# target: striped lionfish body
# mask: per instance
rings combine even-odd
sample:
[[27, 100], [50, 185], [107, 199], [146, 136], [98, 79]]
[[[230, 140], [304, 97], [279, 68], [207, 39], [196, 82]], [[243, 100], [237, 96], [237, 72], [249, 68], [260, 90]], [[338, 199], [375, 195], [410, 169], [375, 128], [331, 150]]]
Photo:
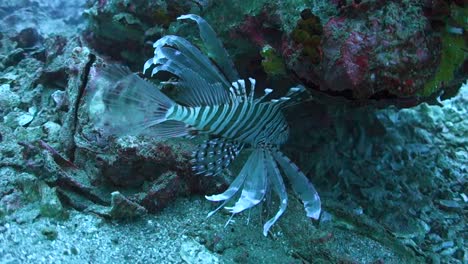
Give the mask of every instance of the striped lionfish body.
[[[268, 99], [272, 89], [265, 89], [265, 95], [255, 98], [255, 79], [240, 80], [231, 60], [213, 30], [206, 21], [194, 14], [180, 16], [178, 19], [189, 19], [196, 22], [200, 31], [200, 35], [210, 55], [210, 59], [184, 38], [171, 35], [165, 36], [154, 43], [154, 56], [145, 63], [144, 72], [152, 68], [152, 76], [162, 71], [172, 73], [178, 80], [170, 82], [179, 90], [170, 99], [153, 84], [142, 79], [125, 68], [111, 67], [103, 71], [108, 81], [107, 86], [98, 96], [105, 102], [106, 108], [101, 117], [102, 124], [114, 134], [143, 134], [163, 138], [191, 135], [194, 131], [209, 134], [211, 138], [200, 145], [193, 155], [193, 168], [196, 174], [211, 176], [217, 175], [229, 166], [243, 148], [251, 148], [252, 152], [239, 173], [226, 191], [220, 194], [207, 196], [207, 200], [224, 202], [209, 215], [223, 207], [235, 214], [255, 206], [263, 200], [268, 190], [272, 190], [280, 199], [279, 209], [275, 216], [264, 224], [263, 232], [266, 236], [269, 229], [285, 211], [288, 197], [282, 176], [286, 176], [293, 189], [303, 202], [308, 217], [318, 219], [321, 210], [320, 199], [316, 191], [305, 175], [278, 148], [288, 140], [289, 128], [281, 109], [296, 103], [304, 87], [292, 87], [286, 96], [276, 99]], [[225, 206], [238, 193], [238, 201], [231, 206]]]
[[267, 145], [281, 145], [287, 140], [289, 128], [285, 119], [278, 106], [275, 104], [247, 100], [243, 101], [234, 101], [225, 104], [196, 107], [175, 106], [173, 110], [168, 115], [168, 119], [181, 121], [191, 126], [200, 131], [213, 135], [217, 135], [254, 146]]

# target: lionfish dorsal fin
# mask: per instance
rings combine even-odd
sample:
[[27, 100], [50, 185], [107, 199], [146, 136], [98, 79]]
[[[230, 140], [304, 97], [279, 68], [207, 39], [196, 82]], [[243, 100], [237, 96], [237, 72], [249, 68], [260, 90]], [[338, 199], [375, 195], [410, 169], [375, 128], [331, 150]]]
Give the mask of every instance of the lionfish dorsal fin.
[[249, 78], [245, 80], [241, 79], [234, 82], [232, 82], [230, 90], [231, 96], [233, 98], [236, 100], [241, 101], [255, 101], [255, 94], [256, 80], [252, 78]]
[[173, 96], [174, 100], [184, 105], [194, 107], [200, 106], [204, 106], [217, 105], [226, 103], [230, 100], [230, 96], [228, 91], [219, 82], [213, 83], [209, 83], [205, 80], [193, 70], [188, 68], [182, 69], [182, 77], [175, 86], [181, 89], [177, 89], [176, 94]]
[[272, 103], [278, 104], [281, 108], [285, 108], [293, 106], [309, 99], [310, 95], [309, 94], [303, 86], [294, 86], [296, 87], [291, 87], [286, 95], [280, 98], [274, 99], [271, 100]]
[[258, 102], [263, 102], [267, 96], [273, 92], [273, 89], [269, 88], [265, 88], [264, 91], [264, 95], [256, 99], [254, 99]]
[[206, 140], [203, 144], [199, 145], [197, 149], [193, 154], [192, 159], [193, 164], [193, 169], [196, 174], [202, 174], [206, 176], [213, 176], [217, 175], [230, 165], [233, 160], [237, 157], [243, 146], [243, 145], [231, 140], [220, 138]]

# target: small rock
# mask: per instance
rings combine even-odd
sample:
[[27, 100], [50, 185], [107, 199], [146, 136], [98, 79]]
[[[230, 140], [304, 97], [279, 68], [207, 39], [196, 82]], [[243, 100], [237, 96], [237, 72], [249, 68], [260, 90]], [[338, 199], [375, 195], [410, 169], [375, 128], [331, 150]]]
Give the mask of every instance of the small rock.
[[434, 253], [430, 254], [430, 259], [432, 264], [439, 264], [441, 263], [440, 256], [437, 254]]
[[17, 46], [25, 49], [32, 48], [41, 42], [42, 38], [37, 29], [33, 28], [26, 28], [17, 33], [19, 34], [11, 39], [15, 40], [17, 42]]
[[468, 202], [468, 196], [466, 194], [462, 193], [460, 194], [462, 198], [465, 203]]
[[50, 121], [47, 121], [43, 126], [44, 129], [47, 134], [48, 139], [50, 140], [54, 140], [58, 138], [61, 127], [60, 125], [54, 122]]
[[60, 217], [58, 218], [65, 216], [65, 211], [57, 195], [56, 188], [50, 188], [47, 184], [43, 183], [42, 184], [40, 189], [41, 191], [41, 198], [40, 211], [42, 216], [51, 217]]
[[[24, 126], [32, 121], [33, 117], [34, 116], [29, 113], [21, 113], [23, 114], [18, 114], [16, 118], [13, 120], [15, 121], [17, 125]], [[6, 122], [10, 121], [10, 115], [8, 115], [4, 118], [6, 118]]]
[[435, 242], [440, 242], [442, 240], [440, 236], [434, 233], [430, 233], [428, 237], [429, 237], [430, 241]]
[[432, 251], [434, 252], [438, 252], [442, 250], [447, 248], [452, 247], [454, 246], [454, 242], [452, 241], [445, 241], [441, 243], [432, 247]]
[[137, 217], [141, 216], [147, 213], [146, 209], [140, 205], [130, 200], [124, 196], [119, 192], [113, 192], [111, 199], [111, 205], [110, 216], [115, 219], [125, 219]]
[[16, 190], [15, 190], [11, 193], [3, 196], [0, 200], [0, 207], [6, 214], [10, 214], [16, 211], [24, 205], [22, 201], [22, 197], [20, 192]]
[[202, 263], [211, 264], [220, 263], [219, 258], [213, 254], [207, 249], [202, 245], [193, 240], [184, 242], [181, 246], [180, 253], [181, 258], [188, 264]]
[[455, 246], [454, 245], [454, 242], [452, 241], [446, 241], [441, 244], [442, 248], [446, 248]]
[[14, 131], [15, 136], [16, 134], [16, 139], [19, 141], [31, 142], [39, 140], [45, 135], [41, 126], [37, 126], [31, 127], [32, 126], [27, 127], [17, 126], [16, 124], [16, 128]]
[[29, 124], [34, 118], [34, 116], [37, 111], [35, 108], [36, 107], [33, 107], [29, 108], [27, 113], [24, 113], [17, 117], [16, 120], [19, 126], [25, 126]]
[[56, 108], [59, 110], [63, 110], [67, 108], [69, 104], [68, 98], [66, 92], [64, 91], [58, 90], [54, 92], [53, 92], [51, 96], [56, 105]]
[[109, 208], [108, 206], [94, 205], [87, 208], [87, 210], [104, 217], [118, 220], [129, 219], [142, 216], [147, 213], [146, 209], [137, 203], [130, 200], [121, 194], [120, 192], [116, 191], [111, 194], [111, 205]]
[[70, 251], [73, 255], [77, 255], [79, 253], [78, 249], [74, 246], [73, 245], [70, 249]]
[[461, 209], [461, 205], [456, 201], [452, 200], [438, 200], [439, 203], [443, 209], [452, 210], [456, 210]]
[[15, 177], [14, 184], [19, 187], [22, 191], [23, 197], [26, 201], [33, 202], [40, 200], [39, 180], [34, 175], [27, 173], [22, 173], [16, 176]]
[[36, 219], [38, 218], [40, 214], [40, 210], [37, 208], [37, 204], [31, 203], [18, 210], [13, 216], [14, 221], [19, 224], [30, 223], [31, 223]]
[[450, 256], [454, 254], [457, 249], [458, 248], [453, 247], [452, 248], [448, 248], [444, 250], [441, 253], [440, 251], [440, 255], [445, 256]]
[[320, 223], [321, 225], [329, 223], [327, 224], [329, 224], [333, 221], [334, 217], [333, 215], [325, 211], [323, 211], [320, 217]]
[[15, 107], [19, 105], [20, 101], [20, 96], [10, 90], [10, 85], [8, 84], [3, 84], [1, 85], [0, 86], [0, 109], [14, 108]]
[[58, 237], [58, 233], [54, 228], [50, 227], [47, 227], [40, 231], [48, 240], [54, 240]]

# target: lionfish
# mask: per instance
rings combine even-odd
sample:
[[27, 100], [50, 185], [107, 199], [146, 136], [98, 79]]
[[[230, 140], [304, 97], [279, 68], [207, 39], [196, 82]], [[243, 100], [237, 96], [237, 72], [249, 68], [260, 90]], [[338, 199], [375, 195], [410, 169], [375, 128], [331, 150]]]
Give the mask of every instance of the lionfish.
[[[161, 138], [179, 137], [201, 133], [209, 134], [211, 138], [198, 146], [198, 150], [193, 153], [193, 169], [195, 173], [210, 176], [218, 175], [231, 164], [243, 149], [248, 148], [253, 150], [237, 176], [225, 192], [205, 197], [210, 201], [223, 202], [218, 208], [207, 215], [210, 216], [223, 207], [234, 215], [259, 204], [265, 197], [266, 193], [272, 189], [279, 197], [279, 209], [275, 215], [264, 224], [263, 233], [266, 236], [270, 228], [286, 210], [288, 198], [282, 175], [286, 175], [292, 188], [302, 201], [308, 217], [318, 219], [321, 211], [320, 199], [315, 189], [301, 170], [278, 149], [289, 137], [289, 127], [281, 109], [297, 103], [304, 88], [300, 86], [291, 88], [286, 96], [276, 99], [267, 100], [272, 89], [266, 88], [262, 97], [255, 98], [255, 80], [251, 78], [244, 80], [239, 78], [232, 62], [213, 29], [205, 20], [194, 14], [179, 16], [179, 20], [191, 19], [197, 23], [201, 39], [210, 57], [206, 56], [186, 39], [173, 35], [167, 35], [154, 42], [154, 57], [149, 59], [144, 66], [143, 73], [152, 68], [151, 76], [161, 72], [168, 72], [177, 78], [169, 83], [178, 88], [178, 93], [171, 98], [158, 89], [156, 85], [121, 67], [110, 67], [103, 71], [108, 82], [106, 88], [99, 94], [106, 107], [101, 117], [112, 133], [119, 135], [128, 134], [143, 134]], [[235, 195], [240, 193], [238, 201], [231, 206], [225, 206]]]

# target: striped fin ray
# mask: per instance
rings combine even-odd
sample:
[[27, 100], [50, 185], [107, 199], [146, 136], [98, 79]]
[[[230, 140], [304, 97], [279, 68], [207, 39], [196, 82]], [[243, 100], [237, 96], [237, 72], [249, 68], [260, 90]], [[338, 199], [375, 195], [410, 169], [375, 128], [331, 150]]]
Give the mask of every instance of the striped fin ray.
[[177, 91], [183, 91], [178, 93], [174, 96], [174, 100], [188, 106], [196, 107], [197, 106], [204, 106], [224, 104], [230, 100], [229, 94], [226, 89], [223, 88], [221, 83], [208, 83], [204, 80], [194, 71], [186, 67], [182, 72], [183, 79], [178, 82], [177, 86], [182, 88]]
[[232, 82], [230, 90], [232, 96], [238, 99], [240, 99], [240, 101], [246, 101], [244, 100], [254, 101], [256, 82], [256, 80], [252, 78], [248, 78], [248, 80], [246, 80], [240, 79], [234, 82]]
[[293, 106], [305, 101], [309, 99], [310, 95], [309, 94], [303, 86], [298, 86], [294, 87], [291, 87], [286, 95], [278, 99], [274, 99], [270, 102], [276, 103], [281, 108], [285, 108]]
[[272, 153], [274, 158], [281, 168], [286, 175], [292, 187], [295, 192], [303, 202], [306, 213], [307, 216], [314, 219], [318, 219], [320, 215], [321, 209], [321, 204], [319, 196], [313, 185], [310, 182], [304, 174], [291, 160], [278, 150], [274, 150]]
[[[197, 69], [201, 77], [210, 83], [217, 82], [223, 83], [223, 87], [229, 87], [230, 83], [210, 60], [207, 56], [203, 54], [200, 50], [185, 39], [181, 37], [172, 35], [168, 35], [158, 39], [153, 45], [154, 49], [154, 57], [147, 60], [144, 66], [143, 72], [145, 72], [154, 65], [162, 65], [158, 70], [153, 69], [152, 76], [162, 70], [168, 71], [177, 76], [180, 77], [180, 70], [183, 68]], [[173, 61], [177, 64], [172, 63]]]
[[233, 82], [232, 82], [230, 90], [232, 96], [241, 100], [245, 100], [247, 95], [246, 88], [245, 80], [240, 79]]
[[271, 92], [272, 92], [274, 91], [270, 88], [265, 88], [264, 91], [264, 95], [256, 99], [257, 102], [263, 102]]
[[[207, 70], [202, 70], [200, 65], [196, 65], [199, 63], [189, 56], [190, 54], [183, 53], [175, 48], [163, 46], [156, 49], [158, 51], [153, 60], [156, 64], [151, 74], [155, 74], [161, 71], [167, 71], [177, 76], [180, 79], [174, 83], [176, 86], [181, 88], [174, 99], [183, 104], [190, 106], [200, 106], [226, 103], [230, 100], [229, 91], [223, 87], [223, 77], [215, 74], [213, 75]], [[192, 69], [198, 69], [197, 73]], [[210, 65], [211, 69], [216, 66]], [[200, 53], [200, 56], [205, 56]]]
[[198, 150], [194, 152], [192, 157], [193, 169], [196, 174], [202, 174], [206, 176], [213, 176], [217, 175], [230, 165], [233, 160], [237, 157], [243, 146], [231, 140], [220, 138], [205, 141], [204, 143], [198, 146]]
[[250, 101], [254, 101], [255, 92], [256, 80], [252, 78], [249, 78], [250, 86], [249, 97], [248, 97]]
[[[179, 16], [178, 20], [194, 20], [197, 24], [205, 47], [208, 51], [208, 54], [219, 67], [221, 71], [201, 51], [185, 39], [174, 35], [165, 36], [154, 43], [154, 57], [148, 60], [144, 66], [143, 73], [153, 66], [151, 77], [161, 71], [166, 71], [172, 73], [181, 80], [178, 86], [184, 88], [179, 91], [177, 101], [188, 106], [201, 106], [226, 103], [229, 99], [229, 88], [232, 82], [238, 79], [238, 74], [232, 62], [213, 29], [205, 20], [198, 16], [193, 14]], [[197, 99], [191, 98], [197, 94]]]
[[217, 208], [208, 214], [208, 217], [212, 215], [226, 204], [232, 197], [238, 193], [242, 187], [242, 191], [240, 197], [233, 207], [224, 207], [233, 214], [238, 213], [244, 210], [252, 207], [261, 202], [267, 190], [268, 182], [266, 171], [267, 170], [262, 160], [265, 156], [264, 149], [255, 149], [249, 157], [238, 175], [226, 191], [220, 194], [208, 196], [206, 198], [211, 201], [225, 201]]
[[234, 195], [236, 195], [241, 188], [244, 183], [246, 178], [249, 173], [249, 171], [253, 170], [254, 166], [255, 166], [257, 161], [251, 155], [247, 161], [244, 165], [241, 171], [228, 188], [227, 190], [220, 194], [211, 195], [209, 196], [205, 196], [206, 199], [214, 202], [218, 202], [222, 201], [222, 204], [212, 211], [208, 213], [207, 217], [210, 217], [226, 205]]

